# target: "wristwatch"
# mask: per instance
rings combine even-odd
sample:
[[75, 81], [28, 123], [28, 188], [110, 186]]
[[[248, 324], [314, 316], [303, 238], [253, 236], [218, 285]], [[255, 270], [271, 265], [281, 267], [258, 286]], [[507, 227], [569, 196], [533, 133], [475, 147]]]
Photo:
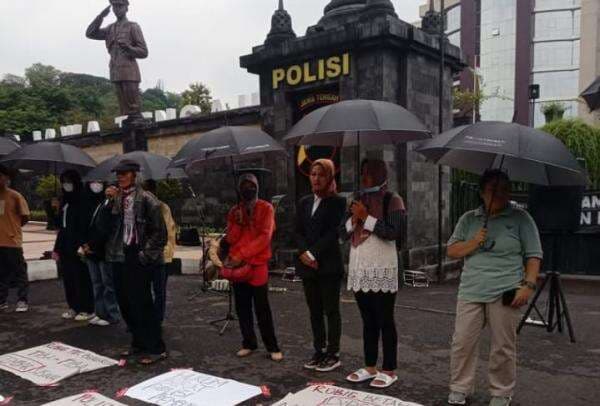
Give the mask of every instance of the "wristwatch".
[[536, 291], [537, 289], [537, 284], [529, 281], [522, 281], [521, 286], [523, 286], [527, 287], [533, 291]]

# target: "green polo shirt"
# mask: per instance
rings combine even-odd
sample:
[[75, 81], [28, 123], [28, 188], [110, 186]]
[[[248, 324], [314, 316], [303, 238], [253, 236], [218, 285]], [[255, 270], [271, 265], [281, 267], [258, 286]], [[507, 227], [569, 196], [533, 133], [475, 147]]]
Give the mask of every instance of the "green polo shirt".
[[[460, 282], [458, 297], [462, 301], [488, 303], [498, 300], [504, 292], [518, 287], [524, 276], [524, 262], [530, 258], [543, 258], [543, 254], [538, 229], [532, 217], [524, 210], [509, 206], [497, 215], [489, 219], [486, 246], [490, 250], [479, 249], [466, 258]], [[459, 221], [447, 245], [473, 239], [476, 234], [484, 225], [484, 209], [482, 208], [465, 213]]]

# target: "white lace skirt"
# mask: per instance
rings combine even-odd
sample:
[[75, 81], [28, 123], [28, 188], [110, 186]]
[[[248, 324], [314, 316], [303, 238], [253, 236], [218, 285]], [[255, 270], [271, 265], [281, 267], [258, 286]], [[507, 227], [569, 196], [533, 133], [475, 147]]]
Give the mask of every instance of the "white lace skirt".
[[376, 292], [393, 293], [398, 291], [398, 255], [395, 241], [390, 241], [384, 240], [372, 234], [367, 240], [357, 247], [351, 247], [350, 253], [348, 283], [347, 286], [348, 290], [356, 292]]

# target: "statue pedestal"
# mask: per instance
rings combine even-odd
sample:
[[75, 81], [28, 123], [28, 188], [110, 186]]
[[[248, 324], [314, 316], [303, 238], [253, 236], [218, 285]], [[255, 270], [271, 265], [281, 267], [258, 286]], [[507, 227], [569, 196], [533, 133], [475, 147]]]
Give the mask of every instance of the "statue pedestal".
[[123, 134], [122, 142], [123, 144], [123, 152], [126, 153], [134, 151], [148, 151], [148, 144], [146, 132], [153, 122], [142, 117], [134, 117], [124, 120], [122, 124]]

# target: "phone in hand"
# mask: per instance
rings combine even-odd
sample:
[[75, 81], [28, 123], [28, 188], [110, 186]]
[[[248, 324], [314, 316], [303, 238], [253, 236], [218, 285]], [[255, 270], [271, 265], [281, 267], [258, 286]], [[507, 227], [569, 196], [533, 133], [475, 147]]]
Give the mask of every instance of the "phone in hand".
[[502, 302], [504, 306], [511, 306], [511, 305], [515, 298], [518, 289], [516, 287], [515, 289], [509, 290], [504, 292], [502, 296]]

